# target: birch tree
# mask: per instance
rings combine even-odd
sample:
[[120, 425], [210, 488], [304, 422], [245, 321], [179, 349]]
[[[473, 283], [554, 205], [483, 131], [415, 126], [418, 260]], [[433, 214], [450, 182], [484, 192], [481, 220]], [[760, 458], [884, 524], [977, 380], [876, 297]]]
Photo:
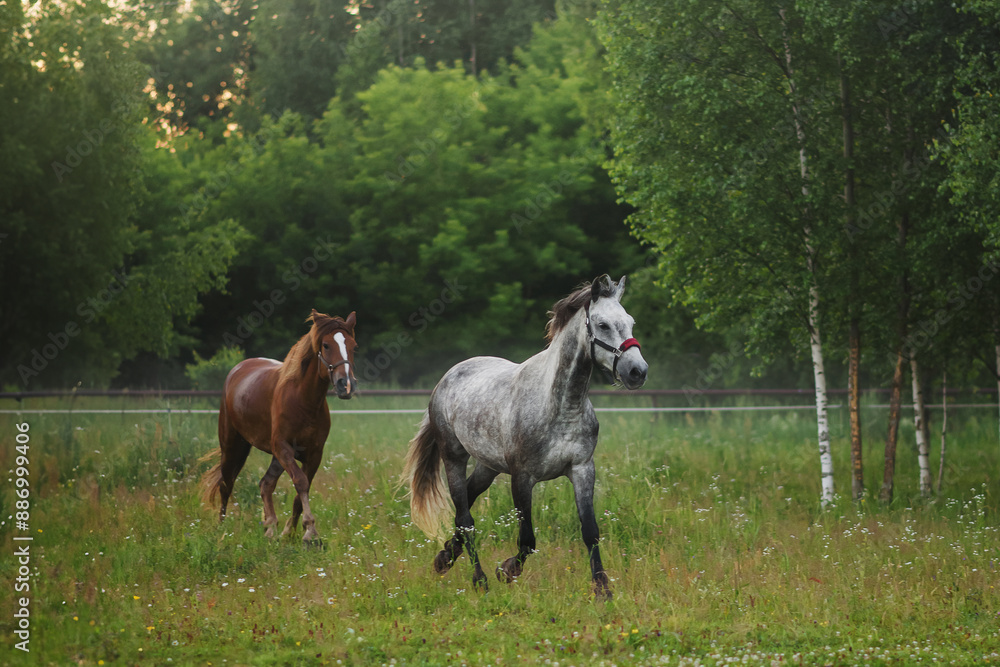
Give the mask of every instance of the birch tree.
[[813, 163], [826, 141], [818, 131], [825, 101], [833, 96], [833, 56], [804, 37], [805, 25], [797, 7], [778, 10], [764, 2], [649, 2], [609, 2], [600, 22], [619, 107], [613, 134], [616, 155], [610, 166], [620, 194], [638, 209], [629, 219], [636, 234], [664, 252], [664, 284], [676, 300], [698, 309], [702, 326], [723, 328], [746, 322], [747, 348], [768, 358], [786, 352], [789, 342], [811, 359], [816, 392], [817, 436], [820, 451], [821, 503], [827, 505], [835, 496], [827, 407], [822, 328], [831, 254], [839, 241], [843, 207], [828, 205], [840, 193], [841, 181], [817, 176]]
[[926, 2], [899, 14], [889, 2], [837, 5], [807, 1], [784, 7], [753, 0], [723, 2], [607, 0], [600, 21], [618, 106], [611, 171], [622, 197], [638, 209], [630, 219], [635, 234], [664, 253], [663, 284], [676, 298], [701, 314], [699, 324], [724, 330], [748, 322], [747, 348], [764, 356], [782, 354], [790, 342], [813, 362], [823, 503], [834, 497], [825, 406], [825, 346], [845, 351], [849, 368], [854, 498], [864, 495], [860, 420], [861, 336], [867, 337], [869, 378], [886, 379], [892, 388], [881, 498], [892, 500], [904, 381], [911, 358], [937, 359], [936, 328], [915, 346], [916, 335], [934, 327], [954, 279], [976, 243], [972, 229], [954, 233], [954, 215], [941, 191], [945, 168], [937, 156], [949, 137], [942, 125], [954, 104], [956, 77], [955, 37], [968, 33], [970, 21], [948, 6]]
[[[821, 474], [821, 501], [824, 506], [833, 501], [834, 491], [833, 465], [830, 444], [829, 422], [827, 413], [828, 397], [822, 342], [820, 316], [820, 293], [817, 276], [817, 253], [812, 231], [811, 211], [807, 208], [803, 212], [803, 218], [806, 222], [804, 236], [806, 255], [805, 260], [808, 273], [808, 327], [810, 350], [814, 381]], [[806, 137], [805, 123], [801, 107], [802, 103], [796, 82], [788, 13], [784, 7], [777, 11], [782, 25], [782, 40], [785, 62], [782, 72], [785, 77], [799, 151], [799, 161], [802, 195], [806, 202], [809, 196], [809, 158]]]
[[911, 357], [910, 362], [913, 399], [915, 437], [917, 446], [919, 475], [919, 487], [921, 496], [929, 497], [931, 493], [931, 481], [929, 457], [929, 440], [922, 386], [919, 365], [916, 357]]

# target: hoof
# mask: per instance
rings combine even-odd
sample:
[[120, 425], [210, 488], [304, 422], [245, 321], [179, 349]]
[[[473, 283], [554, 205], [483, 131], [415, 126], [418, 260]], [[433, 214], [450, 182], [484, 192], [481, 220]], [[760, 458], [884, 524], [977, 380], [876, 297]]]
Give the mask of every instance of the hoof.
[[274, 528], [272, 524], [265, 529], [265, 537], [272, 539], [275, 537]]
[[480, 570], [473, 576], [473, 588], [480, 593], [487, 593], [489, 589], [486, 575]]
[[594, 578], [595, 590], [595, 598], [599, 601], [612, 601], [613, 595], [609, 587], [608, 576], [603, 572], [599, 572]]
[[[318, 543], [322, 542], [317, 532], [311, 524], [304, 531], [302, 541], [307, 545], [314, 542]], [[291, 535], [294, 531], [293, 527], [290, 531], [287, 526], [284, 533]]]
[[507, 559], [497, 568], [496, 573], [498, 580], [503, 583], [512, 583], [516, 577], [520, 576], [523, 570], [522, 565], [515, 556]]
[[438, 574], [445, 574], [450, 570], [454, 562], [449, 551], [447, 550], [441, 550], [435, 558], [433, 563], [434, 571]]

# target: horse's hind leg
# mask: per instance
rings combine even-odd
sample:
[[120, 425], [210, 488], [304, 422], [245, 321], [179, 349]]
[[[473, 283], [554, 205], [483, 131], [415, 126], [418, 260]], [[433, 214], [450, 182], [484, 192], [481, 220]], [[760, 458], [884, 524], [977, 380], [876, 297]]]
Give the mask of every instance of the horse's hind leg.
[[220, 521], [225, 517], [229, 500], [231, 496], [235, 480], [244, 465], [252, 446], [230, 425], [224, 425], [220, 423], [220, 442], [221, 450], [220, 477], [218, 487], [220, 498]]
[[466, 482], [465, 470], [469, 456], [463, 451], [464, 457], [445, 457], [444, 464], [452, 499], [456, 510], [455, 524], [456, 528], [454, 537], [449, 541], [451, 547], [439, 553], [435, 561], [436, 570], [443, 555], [453, 563], [464, 546], [474, 564], [473, 586], [486, 591], [488, 587], [487, 580], [481, 566], [475, 544], [475, 530], [470, 508], [470, 496]]
[[283, 467], [276, 457], [272, 455], [272, 460], [259, 485], [261, 497], [263, 502], [263, 522], [266, 537], [270, 538], [274, 536], [274, 527], [278, 522], [273, 502], [273, 493], [279, 478], [284, 471]]
[[502, 582], [509, 583], [522, 573], [524, 563], [529, 555], [534, 552], [536, 544], [531, 515], [533, 488], [536, 482], [532, 478], [523, 474], [513, 473], [511, 481], [513, 501], [519, 517], [518, 554], [504, 561], [496, 572], [498, 579]]
[[[473, 472], [465, 482], [467, 502], [470, 510], [475, 501], [492, 483], [499, 473], [477, 462]], [[460, 531], [456, 531], [456, 535], [446, 542], [443, 549], [436, 557], [434, 565], [435, 571], [442, 574], [450, 569], [462, 552], [462, 536]]]

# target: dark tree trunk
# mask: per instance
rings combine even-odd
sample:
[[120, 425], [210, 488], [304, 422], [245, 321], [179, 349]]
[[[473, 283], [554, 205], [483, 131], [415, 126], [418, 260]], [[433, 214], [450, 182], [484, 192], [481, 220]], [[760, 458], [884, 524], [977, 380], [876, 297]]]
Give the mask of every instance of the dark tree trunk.
[[[900, 291], [897, 325], [896, 360], [890, 396], [889, 419], [888, 431], [885, 445], [883, 482], [879, 497], [882, 502], [888, 504], [893, 500], [895, 463], [901, 408], [901, 398], [904, 373], [907, 361], [904, 351], [904, 344], [909, 313], [909, 287], [905, 262], [901, 262]], [[904, 256], [909, 222], [908, 213], [903, 213], [899, 224], [897, 241], [900, 254]]]
[[937, 495], [941, 496], [942, 484], [945, 462], [947, 423], [947, 396], [946, 369], [942, 376], [942, 416], [941, 441], [939, 471], [937, 482]]
[[860, 364], [860, 327], [857, 320], [853, 317], [850, 325], [849, 378], [849, 411], [851, 446], [852, 488], [852, 496], [856, 500], [863, 498], [864, 490], [860, 404], [859, 370]]
[[477, 64], [476, 41], [475, 0], [469, 0], [470, 34], [470, 41], [471, 45], [470, 54], [470, 60], [471, 72], [474, 77], [478, 78]]
[[[857, 240], [851, 235], [849, 243], [849, 301], [848, 308], [850, 316], [848, 380], [849, 398], [848, 402], [851, 444], [852, 496], [856, 500], [860, 500], [864, 494], [859, 374], [861, 342], [859, 304], [860, 298]], [[842, 68], [840, 73], [842, 116], [843, 154], [845, 162], [845, 172], [844, 195], [846, 211], [846, 230], [853, 230], [856, 203], [853, 161], [854, 135], [849, 81]]]

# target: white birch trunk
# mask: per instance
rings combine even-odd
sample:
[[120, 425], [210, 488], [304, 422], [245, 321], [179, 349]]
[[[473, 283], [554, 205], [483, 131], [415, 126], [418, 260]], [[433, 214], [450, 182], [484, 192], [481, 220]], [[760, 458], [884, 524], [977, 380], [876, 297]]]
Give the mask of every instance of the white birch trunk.
[[[834, 497], [834, 478], [827, 410], [828, 398], [822, 348], [819, 316], [820, 296], [815, 263], [815, 249], [812, 242], [811, 227], [807, 224], [804, 229], [807, 268], [810, 275], [808, 314], [811, 353], [814, 373], [818, 438], [821, 469], [821, 505], [825, 508], [832, 504]], [[809, 176], [805, 129], [801, 114], [794, 74], [791, 45], [787, 28], [786, 10], [782, 7], [779, 12], [783, 25], [783, 39], [785, 51], [785, 70], [792, 106], [794, 125], [799, 146], [800, 175], [802, 182], [801, 192], [808, 201], [809, 193]]]
[[819, 323], [819, 292], [815, 284], [810, 289], [809, 317], [811, 333], [810, 340], [815, 385], [818, 438], [821, 469], [821, 505], [827, 508], [834, 500], [834, 477], [827, 412], [828, 398], [821, 339]]
[[931, 495], [931, 476], [929, 466], [929, 443], [927, 442], [925, 425], [926, 421], [925, 409], [918, 369], [918, 363], [916, 357], [911, 357], [910, 362], [913, 398], [915, 435], [918, 453], [919, 479], [920, 496], [927, 497]]

